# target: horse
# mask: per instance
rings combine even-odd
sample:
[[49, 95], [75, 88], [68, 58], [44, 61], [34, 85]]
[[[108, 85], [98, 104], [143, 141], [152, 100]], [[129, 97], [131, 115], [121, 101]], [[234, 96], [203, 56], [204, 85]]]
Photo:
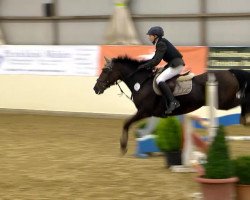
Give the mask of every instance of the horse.
[[[132, 99], [138, 111], [131, 117], [125, 121], [120, 139], [120, 147], [123, 154], [127, 153], [128, 134], [129, 128], [133, 123], [145, 118], [153, 116], [158, 117], [165, 117], [185, 114], [196, 110], [205, 105], [206, 97], [206, 83], [208, 79], [208, 74], [212, 72], [214, 75], [218, 84], [218, 109], [223, 110], [227, 110], [240, 105], [242, 109], [240, 121], [245, 125], [249, 122], [250, 104], [250, 73], [246, 71], [234, 69], [217, 71], [210, 71], [194, 76], [191, 80], [192, 87], [189, 93], [174, 97], [180, 102], [180, 106], [171, 113], [167, 115], [165, 113], [165, 102], [162, 96], [156, 93], [153, 87], [155, 73], [151, 70], [142, 70], [137, 67], [148, 61], [143, 60], [141, 61], [124, 56], [120, 57], [109, 59], [105, 58], [106, 62], [98, 79], [93, 89], [98, 95], [103, 93], [109, 87], [118, 83], [118, 81], [123, 81], [131, 91]], [[176, 84], [176, 77], [175, 77], [167, 81], [172, 91], [173, 91]]]

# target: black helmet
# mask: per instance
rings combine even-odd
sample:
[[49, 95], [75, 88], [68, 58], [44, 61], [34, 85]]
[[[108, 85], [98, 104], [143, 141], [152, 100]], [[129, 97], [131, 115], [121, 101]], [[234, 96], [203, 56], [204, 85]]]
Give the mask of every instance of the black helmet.
[[163, 37], [164, 33], [163, 29], [161, 29], [163, 28], [159, 26], [156, 26], [152, 27], [148, 30], [147, 35], [157, 35], [159, 37]]

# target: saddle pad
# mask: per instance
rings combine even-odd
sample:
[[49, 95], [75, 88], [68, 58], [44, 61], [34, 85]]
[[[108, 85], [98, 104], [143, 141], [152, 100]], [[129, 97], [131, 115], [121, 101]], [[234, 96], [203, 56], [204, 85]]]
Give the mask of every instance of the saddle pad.
[[174, 96], [178, 96], [187, 94], [191, 92], [192, 88], [192, 81], [190, 80], [186, 80], [188, 81], [177, 81], [173, 94]]
[[[183, 81], [177, 81], [176, 84], [173, 94], [174, 96], [178, 96], [187, 94], [191, 92], [192, 88], [192, 80], [187, 80]], [[157, 83], [156, 85], [156, 81], [153, 81], [153, 88], [156, 94], [158, 95], [162, 95], [161, 91], [159, 89]]]

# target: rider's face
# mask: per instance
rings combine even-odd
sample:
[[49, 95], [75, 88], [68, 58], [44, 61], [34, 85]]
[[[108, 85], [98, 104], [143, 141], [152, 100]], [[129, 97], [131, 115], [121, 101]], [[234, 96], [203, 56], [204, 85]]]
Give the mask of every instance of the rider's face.
[[155, 40], [156, 36], [152, 35], [148, 35], [148, 39], [152, 42]]

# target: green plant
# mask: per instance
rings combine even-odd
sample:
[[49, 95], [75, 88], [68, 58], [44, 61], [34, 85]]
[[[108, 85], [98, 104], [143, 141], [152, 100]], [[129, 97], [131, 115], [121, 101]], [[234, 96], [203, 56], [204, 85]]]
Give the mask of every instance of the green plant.
[[217, 130], [216, 136], [215, 136], [213, 141], [209, 148], [207, 156], [207, 162], [205, 165], [205, 178], [218, 179], [223, 179], [232, 177], [234, 174], [233, 165], [229, 155], [229, 152], [227, 143], [225, 139], [225, 130], [223, 126], [220, 126]]
[[181, 149], [182, 145], [182, 134], [181, 125], [179, 121], [176, 117], [170, 117], [166, 118], [162, 118], [157, 126], [155, 130], [155, 134], [157, 135], [156, 139], [156, 143], [158, 147], [159, 147], [161, 151], [177, 151]]
[[241, 156], [233, 160], [233, 161], [235, 172], [235, 177], [236, 175], [239, 179], [239, 183], [242, 184], [246, 185], [250, 185], [250, 156]]

